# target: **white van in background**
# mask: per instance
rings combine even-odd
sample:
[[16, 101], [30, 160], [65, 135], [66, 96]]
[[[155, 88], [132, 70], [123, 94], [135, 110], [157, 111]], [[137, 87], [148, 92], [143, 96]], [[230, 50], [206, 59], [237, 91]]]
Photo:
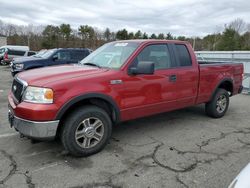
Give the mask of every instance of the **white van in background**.
[[13, 45], [4, 45], [6, 46], [2, 46], [0, 47], [0, 51], [3, 49], [9, 49], [23, 51], [29, 51], [30, 50], [29, 46], [25, 46]]

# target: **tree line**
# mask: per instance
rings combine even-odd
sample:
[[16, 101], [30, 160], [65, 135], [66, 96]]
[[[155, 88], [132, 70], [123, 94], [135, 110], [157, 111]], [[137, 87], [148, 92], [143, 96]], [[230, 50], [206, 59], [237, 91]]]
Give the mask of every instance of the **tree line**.
[[237, 19], [224, 25], [224, 31], [210, 34], [202, 38], [198, 37], [175, 36], [169, 32], [154, 34], [156, 33], [149, 34], [140, 30], [136, 32], [129, 32], [126, 28], [116, 31], [112, 31], [108, 28], [103, 30], [87, 25], [80, 25], [77, 29], [73, 29], [70, 24], [66, 24], [64, 23], [58, 26], [54, 25], [40, 26], [29, 25], [27, 26], [23, 26], [5, 23], [0, 20], [0, 35], [8, 36], [7, 37], [8, 44], [17, 45], [28, 45], [33, 50], [67, 47], [85, 47], [95, 49], [105, 43], [111, 41], [133, 39], [159, 39], [176, 40], [189, 41], [196, 50], [207, 50], [211, 51], [220, 50], [224, 51], [235, 50], [250, 50], [250, 26], [241, 19]]

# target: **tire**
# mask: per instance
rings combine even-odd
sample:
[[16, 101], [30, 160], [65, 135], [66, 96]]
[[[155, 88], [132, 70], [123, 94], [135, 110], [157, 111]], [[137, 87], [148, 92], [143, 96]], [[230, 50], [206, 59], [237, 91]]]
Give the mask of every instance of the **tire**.
[[111, 136], [112, 130], [112, 124], [111, 120], [106, 111], [98, 107], [94, 106], [85, 106], [80, 108], [79, 108], [74, 111], [69, 115], [64, 122], [63, 127], [61, 133], [61, 140], [64, 147], [67, 152], [72, 155], [77, 157], [88, 156], [96, 153], [102, 150], [108, 142]]
[[218, 88], [211, 101], [207, 103], [206, 102], [205, 108], [206, 114], [211, 117], [216, 118], [220, 118], [224, 116], [228, 109], [229, 103], [229, 96], [228, 92], [224, 89]]

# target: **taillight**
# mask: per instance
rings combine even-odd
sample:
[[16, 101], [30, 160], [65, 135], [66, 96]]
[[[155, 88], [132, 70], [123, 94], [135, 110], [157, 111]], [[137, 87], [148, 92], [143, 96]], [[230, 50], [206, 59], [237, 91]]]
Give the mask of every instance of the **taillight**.
[[8, 60], [8, 54], [7, 51], [4, 55], [4, 60]]

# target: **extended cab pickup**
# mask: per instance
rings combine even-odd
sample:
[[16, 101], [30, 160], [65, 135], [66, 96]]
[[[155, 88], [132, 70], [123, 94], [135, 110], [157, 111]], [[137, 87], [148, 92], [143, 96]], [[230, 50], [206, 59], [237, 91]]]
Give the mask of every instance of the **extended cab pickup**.
[[86, 156], [97, 152], [104, 148], [110, 138], [113, 125], [120, 122], [142, 117], [204, 103], [207, 115], [218, 119], [225, 114], [229, 105], [229, 97], [241, 93], [242, 87], [243, 64], [217, 63], [199, 64], [189, 43], [180, 41], [152, 40], [129, 40], [112, 42], [104, 45], [92, 53], [77, 65], [67, 65], [43, 68], [18, 74], [14, 79], [11, 92], [8, 97], [9, 103], [9, 120], [11, 125], [23, 135], [32, 139], [52, 139], [56, 137], [60, 137], [63, 145], [68, 152], [76, 156]]

